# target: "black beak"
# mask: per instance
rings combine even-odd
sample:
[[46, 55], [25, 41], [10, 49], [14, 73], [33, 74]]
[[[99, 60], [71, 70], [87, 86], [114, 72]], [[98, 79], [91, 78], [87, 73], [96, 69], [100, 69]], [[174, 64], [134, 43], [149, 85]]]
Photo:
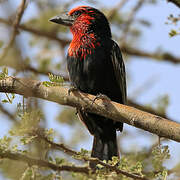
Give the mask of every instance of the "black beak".
[[50, 19], [49, 21], [59, 24], [67, 26], [72, 26], [74, 21], [74, 19], [70, 16], [67, 15], [64, 19], [64, 16], [63, 18], [59, 16], [56, 16]]

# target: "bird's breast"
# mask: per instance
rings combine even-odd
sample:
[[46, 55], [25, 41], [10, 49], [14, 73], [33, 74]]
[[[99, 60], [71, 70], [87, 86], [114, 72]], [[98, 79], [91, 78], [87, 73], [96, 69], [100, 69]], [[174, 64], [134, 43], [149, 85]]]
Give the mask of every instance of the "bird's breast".
[[80, 90], [84, 92], [95, 94], [98, 94], [100, 91], [100, 86], [102, 90], [102, 87], [106, 88], [105, 81], [107, 78], [109, 73], [111, 74], [108, 69], [111, 67], [109, 57], [105, 50], [100, 47], [91, 50], [91, 53], [87, 53], [86, 56], [81, 57], [77, 56], [68, 56], [67, 61], [67, 66], [72, 84]]
[[69, 56], [78, 58], [80, 60], [86, 59], [86, 56], [92, 54], [93, 50], [97, 47], [101, 45], [100, 44], [95, 37], [96, 36], [92, 33], [89, 34], [85, 33], [81, 33], [73, 35], [73, 39], [71, 43], [70, 44], [68, 51], [68, 54]]

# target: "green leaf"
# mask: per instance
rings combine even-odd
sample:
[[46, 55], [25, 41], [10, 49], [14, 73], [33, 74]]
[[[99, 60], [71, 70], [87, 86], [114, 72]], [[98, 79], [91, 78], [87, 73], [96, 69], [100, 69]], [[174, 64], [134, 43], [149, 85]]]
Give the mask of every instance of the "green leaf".
[[9, 103], [9, 101], [5, 99], [1, 101], [3, 102], [1, 103]]
[[59, 83], [63, 83], [64, 81], [63, 77], [51, 74], [50, 72], [48, 75], [49, 76], [49, 80], [52, 82]]
[[172, 37], [176, 36], [178, 33], [177, 31], [172, 29], [169, 33], [169, 36]]
[[62, 85], [64, 81], [63, 77], [55, 75], [54, 75], [51, 73], [48, 74], [50, 82], [48, 81], [44, 81], [42, 84], [47, 87], [56, 86], [62, 86]]
[[9, 68], [5, 67], [1, 70], [3, 71], [0, 73], [0, 80], [1, 80], [7, 77], [8, 75], [8, 69]]
[[8, 76], [8, 68], [6, 67], [5, 66], [2, 70], [3, 73], [7, 76]]

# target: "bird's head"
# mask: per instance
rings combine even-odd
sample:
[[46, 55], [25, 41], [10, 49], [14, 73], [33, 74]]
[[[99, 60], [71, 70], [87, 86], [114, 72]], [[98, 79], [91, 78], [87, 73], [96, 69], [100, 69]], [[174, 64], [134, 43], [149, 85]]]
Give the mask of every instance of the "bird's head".
[[111, 37], [111, 33], [108, 21], [104, 14], [98, 10], [92, 7], [86, 6], [79, 6], [69, 11], [66, 17], [60, 16], [53, 17], [53, 18], [49, 20], [51, 21], [62, 25], [69, 26], [73, 35], [79, 34], [89, 33], [93, 33], [99, 37], [103, 37], [104, 39], [107, 35], [107, 37]]

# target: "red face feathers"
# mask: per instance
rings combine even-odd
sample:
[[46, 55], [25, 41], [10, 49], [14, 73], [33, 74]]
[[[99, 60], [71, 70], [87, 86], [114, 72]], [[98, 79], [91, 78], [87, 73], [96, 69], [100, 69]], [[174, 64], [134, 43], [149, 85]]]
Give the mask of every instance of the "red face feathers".
[[73, 35], [73, 39], [69, 47], [68, 54], [69, 56], [73, 56], [80, 57], [81, 59], [85, 58], [87, 54], [91, 54], [94, 48], [95, 48], [101, 45], [101, 41], [106, 39], [107, 38], [111, 38], [111, 33], [108, 21], [107, 20], [103, 13], [96, 9], [88, 6], [79, 6], [69, 11], [67, 19], [63, 19], [58, 16], [50, 20], [51, 21], [68, 26], [70, 26], [70, 29]]

